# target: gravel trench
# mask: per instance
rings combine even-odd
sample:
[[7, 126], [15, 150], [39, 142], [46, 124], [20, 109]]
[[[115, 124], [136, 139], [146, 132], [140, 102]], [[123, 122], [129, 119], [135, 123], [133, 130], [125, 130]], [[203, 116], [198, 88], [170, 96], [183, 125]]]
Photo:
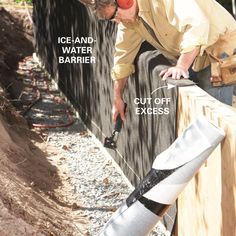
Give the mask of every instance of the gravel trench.
[[[102, 145], [90, 131], [86, 129], [83, 123], [79, 118], [75, 118], [75, 122], [70, 126], [62, 128], [44, 129], [44, 133], [47, 137], [47, 144], [59, 150], [62, 156], [60, 164], [66, 167], [68, 172], [68, 183], [73, 186], [72, 194], [75, 201], [79, 205], [75, 204], [76, 214], [86, 216], [89, 220], [88, 231], [87, 236], [96, 236], [114, 212], [128, 196], [133, 189], [118, 167], [111, 158]], [[20, 64], [19, 72], [24, 78], [25, 87], [29, 86], [33, 89], [21, 94], [21, 98], [22, 104], [28, 104], [22, 106], [22, 110], [27, 110], [26, 107], [29, 107], [29, 100], [32, 101], [35, 97], [36, 92], [40, 92], [41, 98], [33, 105], [29, 111], [25, 112], [25, 116], [31, 125], [41, 123], [53, 125], [54, 124], [60, 124], [68, 122], [68, 115], [64, 112], [69, 106], [62, 97], [60, 91], [56, 88], [55, 84], [51, 82], [47, 75], [30, 56]], [[165, 234], [158, 225], [155, 230], [149, 235], [154, 236], [165, 236]]]

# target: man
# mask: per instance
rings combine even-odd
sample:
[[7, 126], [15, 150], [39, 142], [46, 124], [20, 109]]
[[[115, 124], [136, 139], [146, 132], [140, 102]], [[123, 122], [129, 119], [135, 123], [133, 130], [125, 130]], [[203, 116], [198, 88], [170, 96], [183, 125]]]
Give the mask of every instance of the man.
[[[143, 41], [146, 40], [156, 48], [161, 50], [166, 57], [177, 59], [177, 63], [168, 69], [161, 71], [160, 76], [164, 79], [171, 77], [175, 79], [194, 77], [199, 86], [217, 99], [227, 104], [232, 105], [233, 86], [213, 87], [210, 80], [211, 75], [209, 59], [206, 54], [205, 49], [216, 42], [220, 35], [229, 32], [236, 30], [236, 23], [232, 16], [220, 5], [214, 0], [114, 0], [95, 0], [97, 16], [103, 19], [112, 20], [118, 23], [118, 29], [115, 49], [114, 62], [114, 66], [112, 70], [112, 76], [114, 83], [113, 121], [115, 121], [119, 113], [122, 119], [125, 120], [123, 96], [123, 92], [128, 78], [134, 71], [133, 61], [138, 52]], [[198, 72], [193, 75], [192, 68]]]

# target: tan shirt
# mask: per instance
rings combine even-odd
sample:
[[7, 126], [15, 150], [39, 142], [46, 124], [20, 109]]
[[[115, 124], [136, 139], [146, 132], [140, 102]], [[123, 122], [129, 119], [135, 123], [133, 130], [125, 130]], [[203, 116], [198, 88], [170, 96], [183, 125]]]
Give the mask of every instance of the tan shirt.
[[[165, 51], [167, 56], [170, 55], [178, 58], [180, 54], [192, 51], [195, 47], [200, 46], [200, 55], [195, 59], [194, 68], [197, 71], [210, 64], [204, 52], [206, 48], [216, 42], [220, 34], [224, 33], [227, 30], [231, 31], [236, 30], [236, 22], [232, 16], [219, 4], [214, 0], [137, 0], [139, 8], [138, 19], [133, 23], [119, 23], [115, 48], [114, 62], [114, 66], [112, 70], [112, 78], [115, 80], [124, 78], [135, 72], [133, 63], [143, 41], [145, 40], [155, 47]], [[158, 41], [153, 37], [145, 27], [140, 19], [140, 17], [151, 27], [155, 34]]]

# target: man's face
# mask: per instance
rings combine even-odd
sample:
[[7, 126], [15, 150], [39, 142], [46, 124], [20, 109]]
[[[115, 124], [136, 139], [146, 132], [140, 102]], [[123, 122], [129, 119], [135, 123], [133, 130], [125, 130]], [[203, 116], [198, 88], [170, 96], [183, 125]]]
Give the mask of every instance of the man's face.
[[102, 18], [108, 20], [113, 20], [115, 17], [118, 10], [118, 7], [116, 7], [112, 5], [107, 5], [109, 6], [104, 7], [101, 11]]
[[126, 23], [133, 22], [135, 21], [137, 17], [136, 8], [131, 9], [131, 8], [126, 10], [122, 9], [121, 8], [117, 6], [110, 5], [103, 8], [102, 12], [103, 18], [107, 20], [111, 20], [117, 23], [122, 22]]

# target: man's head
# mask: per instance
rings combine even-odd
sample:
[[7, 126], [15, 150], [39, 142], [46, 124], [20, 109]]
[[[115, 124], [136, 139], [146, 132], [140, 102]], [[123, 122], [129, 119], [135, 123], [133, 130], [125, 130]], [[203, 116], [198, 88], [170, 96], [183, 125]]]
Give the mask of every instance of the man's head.
[[117, 22], [127, 22], [134, 21], [137, 16], [137, 7], [136, 0], [95, 0], [95, 4], [96, 12], [97, 16], [101, 19], [109, 20], [113, 20]]

